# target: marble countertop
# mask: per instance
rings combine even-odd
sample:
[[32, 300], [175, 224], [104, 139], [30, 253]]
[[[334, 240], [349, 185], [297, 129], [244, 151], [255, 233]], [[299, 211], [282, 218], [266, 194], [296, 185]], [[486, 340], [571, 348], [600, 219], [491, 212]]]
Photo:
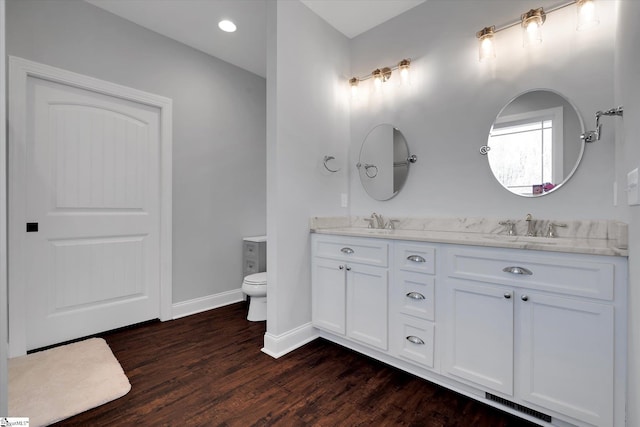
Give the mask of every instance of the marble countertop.
[[[604, 232], [593, 231], [589, 233], [583, 232], [581, 236], [537, 237], [531, 237], [522, 235], [510, 236], [503, 232], [479, 232], [477, 224], [483, 220], [471, 221], [476, 226], [470, 227], [452, 227], [448, 230], [408, 229], [399, 227], [395, 230], [385, 229], [374, 229], [362, 226], [358, 219], [354, 221], [346, 220], [313, 218], [310, 225], [311, 232], [321, 234], [390, 239], [439, 243], [492, 247], [549, 251], [614, 256], [628, 256], [628, 250], [624, 248], [618, 248], [618, 240], [609, 238], [607, 233], [612, 234], [611, 225], [604, 224]], [[586, 227], [595, 230], [600, 227]], [[406, 220], [399, 220], [401, 225]], [[468, 220], [463, 221], [468, 225]], [[573, 229], [581, 229], [579, 226]]]

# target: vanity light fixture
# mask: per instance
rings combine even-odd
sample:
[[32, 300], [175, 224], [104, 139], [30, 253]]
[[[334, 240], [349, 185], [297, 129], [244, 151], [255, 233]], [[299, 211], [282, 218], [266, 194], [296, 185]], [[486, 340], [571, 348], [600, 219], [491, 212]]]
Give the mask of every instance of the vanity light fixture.
[[532, 9], [521, 15], [521, 23], [523, 30], [523, 46], [525, 46], [542, 43], [542, 33], [541, 28], [546, 19], [546, 14], [542, 7], [537, 9]]
[[491, 27], [486, 27], [479, 31], [476, 35], [479, 41], [479, 60], [482, 61], [495, 58], [495, 47], [494, 40], [495, 30], [495, 26], [489, 26]]
[[522, 14], [519, 20], [510, 23], [498, 28], [494, 26], [486, 27], [476, 33], [476, 37], [479, 41], [479, 59], [481, 62], [486, 60], [495, 58], [495, 34], [502, 31], [517, 25], [521, 25], [523, 30], [523, 46], [542, 43], [542, 33], [541, 28], [548, 14], [573, 4], [577, 4], [578, 18], [577, 29], [580, 30], [592, 27], [599, 23], [595, 10], [595, 0], [573, 0], [558, 5], [545, 11], [542, 7], [536, 9], [532, 9]]
[[577, 0], [577, 30], [580, 31], [591, 28], [599, 24], [599, 20], [596, 11], [596, 6], [594, 0]]
[[409, 77], [409, 72], [411, 61], [410, 59], [404, 59], [396, 65], [391, 67], [376, 68], [371, 74], [360, 77], [352, 77], [349, 81], [352, 97], [357, 97], [358, 88], [361, 81], [372, 79], [376, 90], [380, 89], [383, 83], [387, 82], [391, 77], [394, 70], [399, 70], [402, 85], [403, 84], [408, 83]]
[[401, 84], [408, 84], [409, 80], [409, 76], [410, 60], [408, 59], [403, 59], [403, 60], [399, 62], [398, 67], [400, 74], [401, 80]]
[[354, 77], [349, 80], [349, 81], [351, 89], [351, 95], [353, 99], [357, 98], [358, 92], [359, 79], [356, 77]]

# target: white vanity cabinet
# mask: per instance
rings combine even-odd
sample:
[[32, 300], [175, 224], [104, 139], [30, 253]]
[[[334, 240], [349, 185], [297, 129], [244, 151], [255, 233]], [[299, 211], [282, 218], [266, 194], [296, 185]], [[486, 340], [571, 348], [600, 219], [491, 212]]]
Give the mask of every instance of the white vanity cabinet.
[[388, 290], [389, 278], [388, 265], [389, 243], [383, 240], [348, 238], [330, 236], [312, 235], [312, 322], [315, 327], [335, 333], [382, 350], [388, 350]]
[[546, 426], [624, 427], [626, 406], [627, 258], [622, 256], [516, 249], [437, 242], [404, 240], [380, 236], [375, 229], [369, 237], [312, 233], [312, 322], [320, 336], [478, 400]]
[[[570, 254], [547, 255], [529, 251], [511, 251], [502, 249], [449, 246], [446, 257], [444, 287], [446, 328], [443, 352], [443, 373], [462, 382], [479, 385], [489, 393], [544, 413], [561, 414], [589, 425], [614, 426], [614, 396], [624, 396], [623, 372], [625, 347], [624, 309], [626, 274], [626, 266], [620, 258]], [[623, 425], [624, 420], [617, 419], [615, 425]]]

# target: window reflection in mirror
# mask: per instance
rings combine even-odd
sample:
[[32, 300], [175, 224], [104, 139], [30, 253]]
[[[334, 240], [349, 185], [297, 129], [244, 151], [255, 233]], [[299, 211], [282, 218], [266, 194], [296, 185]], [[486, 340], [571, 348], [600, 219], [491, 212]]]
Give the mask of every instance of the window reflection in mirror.
[[490, 148], [488, 158], [491, 169], [497, 180], [508, 190], [515, 194], [529, 197], [543, 195], [553, 191], [566, 182], [576, 169], [584, 149], [584, 141], [579, 138], [583, 128], [582, 121], [572, 104], [560, 95], [551, 91], [537, 90], [524, 93], [513, 100], [500, 112], [490, 131], [487, 144]]

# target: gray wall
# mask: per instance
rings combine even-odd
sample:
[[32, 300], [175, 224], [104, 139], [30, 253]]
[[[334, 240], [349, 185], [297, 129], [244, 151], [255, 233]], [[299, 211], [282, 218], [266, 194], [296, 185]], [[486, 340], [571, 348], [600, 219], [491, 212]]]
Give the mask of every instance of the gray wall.
[[[626, 185], [626, 173], [640, 166], [640, 106], [640, 56], [637, 49], [640, 44], [640, 28], [638, 24], [640, 17], [640, 3], [636, 0], [625, 0], [620, 2], [618, 9], [618, 23], [616, 45], [616, 105], [624, 105], [624, 119], [607, 120], [605, 124], [610, 130], [612, 125], [616, 126], [616, 167], [622, 204], [626, 204], [626, 197], [623, 190]], [[640, 206], [627, 207], [630, 216], [629, 259], [628, 371], [627, 426], [640, 426], [640, 420], [640, 349]]]
[[241, 240], [243, 236], [264, 234], [266, 230], [266, 84], [265, 79], [143, 28], [80, 0], [8, 0], [7, 5], [7, 54], [13, 55], [172, 98], [173, 110], [173, 302], [180, 302], [240, 288], [242, 279], [242, 261]]
[[[349, 112], [348, 93], [342, 83], [348, 79], [349, 63], [348, 40], [298, 1], [269, 1], [268, 6], [268, 64], [267, 69], [269, 118], [267, 143], [268, 227], [268, 312], [267, 331], [269, 335], [277, 336], [311, 321], [311, 309], [309, 217], [316, 215], [325, 216], [347, 215], [347, 209], [340, 207], [340, 193], [347, 193], [347, 167], [346, 159], [349, 134]], [[333, 175], [324, 169], [322, 161], [325, 155], [334, 155], [342, 169]]]

